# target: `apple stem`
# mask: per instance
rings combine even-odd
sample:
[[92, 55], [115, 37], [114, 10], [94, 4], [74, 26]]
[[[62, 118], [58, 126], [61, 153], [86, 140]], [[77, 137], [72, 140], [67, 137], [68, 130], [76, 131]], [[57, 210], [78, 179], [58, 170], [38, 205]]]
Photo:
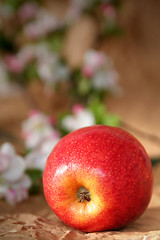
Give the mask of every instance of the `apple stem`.
[[91, 199], [91, 195], [89, 191], [85, 188], [84, 187], [80, 187], [78, 191], [77, 195], [79, 199], [79, 203], [80, 201], [81, 203], [87, 201], [89, 202]]

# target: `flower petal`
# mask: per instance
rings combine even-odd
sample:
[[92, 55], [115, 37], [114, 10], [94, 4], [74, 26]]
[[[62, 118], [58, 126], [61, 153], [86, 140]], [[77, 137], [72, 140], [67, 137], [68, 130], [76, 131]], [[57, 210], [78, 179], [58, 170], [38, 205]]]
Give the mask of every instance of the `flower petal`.
[[8, 142], [7, 142], [3, 144], [2, 145], [0, 149], [0, 153], [11, 155], [11, 156], [15, 154], [15, 151], [13, 145]]
[[23, 188], [19, 188], [15, 189], [8, 189], [5, 196], [7, 202], [11, 205], [15, 205], [17, 203], [22, 201], [28, 197], [28, 193], [27, 189]]
[[6, 171], [7, 172], [2, 173], [2, 178], [9, 182], [14, 182], [18, 180], [20, 178], [21, 178], [24, 172], [25, 168], [25, 163], [22, 157], [15, 155], [11, 162], [10, 168]]
[[6, 143], [2, 144], [2, 145], [0, 149], [0, 172], [4, 172], [5, 171], [9, 168], [12, 158], [15, 154], [14, 147], [9, 143]]
[[7, 186], [5, 185], [0, 185], [0, 198], [3, 198], [4, 197], [7, 190]]
[[26, 157], [26, 164], [27, 168], [34, 168], [39, 169], [43, 171], [44, 169], [47, 157], [46, 154], [45, 154], [40, 151], [37, 150], [33, 151], [29, 154]]
[[12, 188], [16, 189], [17, 188], [24, 188], [29, 189], [31, 187], [32, 183], [32, 182], [28, 175], [24, 174], [18, 181], [12, 184]]

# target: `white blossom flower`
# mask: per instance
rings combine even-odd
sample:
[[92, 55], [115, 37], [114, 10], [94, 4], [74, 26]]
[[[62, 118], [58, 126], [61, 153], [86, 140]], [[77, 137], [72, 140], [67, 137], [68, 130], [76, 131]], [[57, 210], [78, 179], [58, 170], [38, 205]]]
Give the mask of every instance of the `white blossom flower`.
[[114, 69], [109, 70], [105, 69], [107, 70], [103, 70], [99, 71], [93, 76], [92, 81], [93, 86], [97, 89], [106, 89], [111, 92], [114, 93], [118, 93], [120, 91], [120, 87], [118, 86], [118, 82], [119, 76], [117, 72], [118, 71], [112, 70]]
[[38, 38], [46, 36], [49, 33], [59, 28], [60, 26], [60, 21], [58, 21], [58, 19], [47, 11], [48, 10], [42, 9], [40, 9], [37, 13], [35, 18], [34, 21], [31, 22], [25, 25], [24, 30], [24, 34], [30, 39], [38, 39]]
[[66, 65], [61, 63], [59, 54], [50, 50], [50, 48], [45, 44], [39, 44], [36, 49], [36, 53], [37, 65], [37, 70], [40, 77], [44, 83], [48, 85], [53, 86], [58, 82], [65, 81], [69, 80], [70, 74], [70, 68]]
[[27, 44], [22, 46], [17, 54], [17, 57], [19, 60], [23, 65], [24, 66], [25, 66], [35, 58], [35, 51], [36, 45], [32, 44]]
[[3, 57], [3, 62], [4, 62], [6, 67], [9, 71], [13, 73], [18, 74], [22, 73], [23, 69], [24, 69], [24, 65], [23, 64], [17, 56], [18, 55], [14, 55], [8, 54]]
[[82, 73], [85, 77], [90, 78], [91, 84], [95, 89], [103, 90], [104, 89], [109, 91], [115, 94], [121, 94], [121, 89], [118, 85], [119, 76], [117, 71], [116, 71], [114, 67], [113, 62], [110, 58], [103, 53], [95, 50], [89, 50], [85, 53], [84, 58], [84, 63], [82, 69]]
[[27, 64], [32, 62], [32, 60], [35, 60], [35, 63], [38, 74], [41, 79], [46, 85], [53, 86], [58, 82], [68, 80], [70, 75], [70, 68], [60, 62], [60, 56], [56, 53], [50, 50], [49, 46], [45, 43], [41, 43], [39, 44], [29, 44], [22, 46], [18, 53], [13, 56], [6, 57], [5, 60], [7, 66], [10, 71], [16, 73], [21, 73], [23, 69], [27, 66]]
[[110, 58], [105, 55], [104, 53], [94, 50], [88, 50], [84, 55], [84, 60], [82, 70], [83, 74], [87, 77], [92, 77], [95, 73], [95, 72], [99, 70], [108, 67], [106, 68], [112, 67], [113, 64]]
[[95, 124], [95, 120], [94, 116], [91, 111], [87, 109], [80, 105], [75, 105], [72, 110], [73, 115], [69, 115], [63, 118], [62, 123], [63, 128], [67, 130], [68, 131], [73, 131], [78, 129], [84, 127], [90, 126]]
[[23, 188], [17, 188], [7, 189], [6, 192], [5, 197], [7, 202], [11, 205], [15, 205], [15, 204], [20, 202], [26, 199], [27, 197], [28, 199], [28, 193], [27, 189], [22, 187]]
[[13, 55], [9, 54], [4, 55], [3, 60], [3, 61], [5, 65], [6, 69], [15, 74], [21, 74], [27, 65], [29, 63], [34, 59], [36, 58], [36, 53], [35, 49], [37, 45], [29, 44], [25, 44], [27, 45], [22, 46], [17, 53]]
[[60, 81], [65, 81], [69, 79], [70, 71], [68, 67], [62, 64], [61, 65], [60, 59], [58, 54], [50, 51], [50, 50], [46, 44], [38, 44], [40, 45], [37, 45], [35, 52], [36, 50], [37, 66], [37, 70], [40, 77], [45, 84], [49, 85], [54, 86], [54, 84]]
[[36, 111], [32, 111], [29, 116], [29, 118], [22, 123], [22, 135], [24, 139], [26, 148], [29, 149], [33, 149], [40, 145], [43, 141], [46, 138], [52, 135], [57, 134], [57, 132], [52, 126], [50, 120], [51, 119], [44, 114], [40, 112]]
[[[2, 171], [1, 172], [1, 177], [7, 181], [9, 182], [16, 181], [21, 178], [24, 172], [25, 168], [25, 163], [23, 159], [19, 156], [15, 154], [14, 149], [10, 144], [7, 143], [2, 145], [0, 151]], [[6, 164], [4, 168], [4, 164], [2, 164], [2, 162], [6, 162]]]
[[48, 85], [53, 86], [58, 82], [66, 80], [68, 80], [69, 73], [70, 71], [68, 67], [60, 64], [59, 64], [58, 60], [56, 63], [53, 58], [53, 61], [49, 62], [45, 61], [40, 61], [38, 64], [37, 68], [39, 75], [44, 83]]
[[9, 204], [13, 204], [12, 205], [25, 199], [28, 197], [28, 190], [31, 185], [31, 181], [29, 177], [25, 174], [26, 165], [24, 159], [20, 156], [16, 154], [14, 149], [12, 145], [9, 143], [4, 143], [0, 148], [0, 198], [5, 198]]
[[56, 134], [52, 134], [54, 135], [51, 135], [45, 139], [44, 140], [36, 149], [32, 151], [25, 157], [26, 163], [27, 168], [32, 168], [39, 169], [43, 171], [44, 169], [47, 158], [49, 155], [51, 151], [56, 144], [60, 139], [58, 135]]
[[0, 173], [4, 172], [5, 171], [9, 168], [11, 161], [13, 155], [15, 154], [14, 149], [11, 144], [5, 143], [7, 144], [3, 144], [0, 149]]

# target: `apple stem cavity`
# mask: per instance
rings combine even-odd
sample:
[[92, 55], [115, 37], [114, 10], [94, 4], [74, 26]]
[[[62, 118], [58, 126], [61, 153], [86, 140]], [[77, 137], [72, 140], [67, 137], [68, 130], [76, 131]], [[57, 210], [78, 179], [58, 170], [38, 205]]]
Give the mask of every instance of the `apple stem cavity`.
[[80, 203], [87, 202], [89, 202], [91, 199], [91, 195], [89, 191], [84, 187], [80, 187], [77, 194], [78, 198]]

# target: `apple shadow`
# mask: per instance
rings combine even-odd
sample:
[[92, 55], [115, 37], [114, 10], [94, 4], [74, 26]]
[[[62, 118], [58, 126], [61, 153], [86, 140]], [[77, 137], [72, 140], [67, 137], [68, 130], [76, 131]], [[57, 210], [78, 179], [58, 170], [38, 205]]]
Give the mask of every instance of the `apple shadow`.
[[[110, 231], [105, 231], [93, 233], [82, 232], [71, 228], [65, 225], [62, 221], [58, 219], [58, 225], [62, 228], [66, 228], [68, 231], [69, 229], [75, 233], [82, 235], [80, 236], [86, 235], [90, 236], [94, 234], [96, 234], [96, 236], [103, 234], [107, 234], [106, 237], [113, 235], [122, 234], [142, 233], [142, 234], [147, 232], [154, 231], [160, 231], [160, 207], [151, 207], [153, 208], [148, 208], [143, 215], [133, 222], [129, 224], [125, 227], [118, 230]], [[127, 234], [126, 236], [128, 236]]]
[[144, 214], [132, 223], [131, 222], [128, 226], [118, 231], [121, 232], [142, 232], [155, 231], [160, 230], [160, 207], [151, 207], [146, 210]]

